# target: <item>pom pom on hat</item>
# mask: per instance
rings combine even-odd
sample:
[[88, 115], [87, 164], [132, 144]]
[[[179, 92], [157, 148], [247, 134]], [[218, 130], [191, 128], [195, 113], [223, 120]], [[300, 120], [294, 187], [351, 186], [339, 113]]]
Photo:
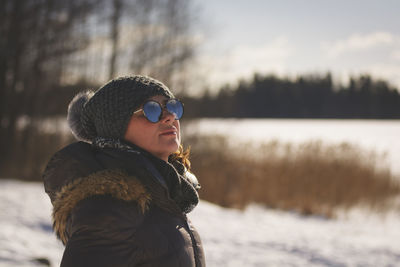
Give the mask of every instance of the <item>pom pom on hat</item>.
[[84, 106], [90, 99], [94, 95], [93, 91], [88, 90], [88, 91], [81, 92], [76, 95], [69, 104], [68, 109], [67, 121], [70, 128], [74, 137], [80, 140], [91, 142], [92, 138], [87, 132], [83, 126], [81, 118]]

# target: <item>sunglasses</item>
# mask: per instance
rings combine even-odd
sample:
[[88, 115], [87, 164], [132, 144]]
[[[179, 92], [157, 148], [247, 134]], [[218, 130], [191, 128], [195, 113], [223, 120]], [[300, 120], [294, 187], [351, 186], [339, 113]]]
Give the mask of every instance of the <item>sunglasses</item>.
[[135, 111], [133, 114], [143, 111], [144, 115], [147, 119], [149, 121], [153, 123], [155, 123], [159, 122], [162, 117], [163, 111], [163, 109], [166, 109], [167, 111], [175, 116], [175, 120], [180, 120], [184, 112], [183, 103], [177, 99], [169, 99], [163, 107], [160, 103], [159, 103], [153, 100], [146, 101], [141, 109]]

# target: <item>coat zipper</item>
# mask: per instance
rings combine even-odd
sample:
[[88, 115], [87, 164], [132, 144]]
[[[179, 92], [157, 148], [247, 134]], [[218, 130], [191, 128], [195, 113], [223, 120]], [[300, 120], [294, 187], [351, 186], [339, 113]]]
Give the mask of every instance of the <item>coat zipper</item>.
[[200, 265], [199, 261], [200, 261], [198, 253], [198, 249], [194, 235], [192, 231], [192, 229], [188, 222], [188, 220], [186, 214], [184, 214], [184, 220], [188, 230], [191, 240], [194, 253], [194, 255], [195, 263], [196, 267], [200, 267]]

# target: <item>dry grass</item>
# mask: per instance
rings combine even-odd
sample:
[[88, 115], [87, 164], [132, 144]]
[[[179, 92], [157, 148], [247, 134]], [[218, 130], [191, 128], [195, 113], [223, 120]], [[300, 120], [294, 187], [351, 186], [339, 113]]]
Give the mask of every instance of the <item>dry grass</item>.
[[347, 209], [357, 205], [364, 205], [375, 210], [383, 210], [387, 208], [389, 200], [400, 193], [400, 186], [387, 168], [378, 167], [382, 160], [382, 155], [348, 144], [327, 145], [319, 141], [305, 143], [300, 145], [284, 144], [274, 141], [258, 146], [250, 144], [233, 146], [228, 143], [227, 139], [221, 136], [197, 137], [186, 137], [186, 144], [192, 145], [192, 168], [202, 184], [201, 197], [206, 200], [228, 207], [244, 208], [248, 203], [260, 203], [272, 208], [297, 211], [303, 214], [318, 214], [333, 217], [337, 208]]
[[45, 167], [51, 156], [58, 150], [73, 140], [71, 134], [50, 133], [46, 133], [37, 129], [37, 127], [28, 127], [17, 132], [15, 137], [17, 145], [13, 146], [12, 152], [7, 159], [0, 173], [0, 178], [5, 178], [16, 177], [21, 180], [42, 181], [42, 174]]

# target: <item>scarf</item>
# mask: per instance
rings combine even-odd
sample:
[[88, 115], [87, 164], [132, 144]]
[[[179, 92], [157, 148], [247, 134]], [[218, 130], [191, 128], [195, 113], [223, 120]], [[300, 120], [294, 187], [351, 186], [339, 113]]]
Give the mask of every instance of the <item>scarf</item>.
[[143, 156], [154, 166], [161, 175], [165, 182], [168, 190], [169, 196], [178, 206], [183, 213], [188, 213], [195, 208], [199, 201], [199, 197], [197, 191], [200, 187], [200, 185], [194, 175], [188, 171], [182, 163], [176, 160], [173, 162], [167, 162], [154, 156], [145, 150], [135, 145], [124, 140], [108, 138], [97, 137], [93, 140], [92, 145], [100, 149], [111, 148]]

